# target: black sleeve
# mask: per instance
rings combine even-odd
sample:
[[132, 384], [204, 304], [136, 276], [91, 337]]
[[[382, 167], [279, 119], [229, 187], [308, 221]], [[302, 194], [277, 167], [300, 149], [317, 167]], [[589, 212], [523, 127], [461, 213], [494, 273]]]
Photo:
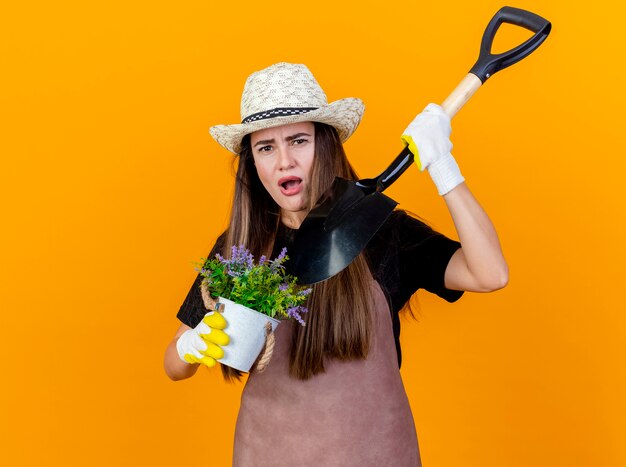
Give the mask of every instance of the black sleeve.
[[444, 285], [445, 271], [451, 257], [461, 244], [436, 231], [420, 220], [410, 216], [402, 210], [396, 210], [372, 241], [369, 255], [375, 278], [386, 292], [391, 304], [392, 309], [396, 314], [417, 290], [422, 288], [441, 297], [450, 302], [458, 300], [464, 292], [448, 289]]
[[[194, 328], [202, 319], [208, 311], [204, 306], [201, 294], [200, 287], [203, 277], [199, 274], [198, 274], [178, 312], [177, 317], [180, 321], [190, 327]], [[207, 257], [210, 258], [222, 251], [225, 239], [225, 233], [223, 233], [217, 240], [213, 248]]]
[[454, 302], [462, 296], [463, 292], [445, 288], [444, 281], [445, 272], [451, 256], [462, 246], [459, 242], [451, 239], [442, 234], [435, 231], [423, 222], [405, 214], [400, 230], [401, 238], [401, 251], [399, 263], [400, 273], [402, 280], [403, 293], [407, 295], [407, 300], [416, 291], [421, 288], [435, 294], [449, 302]]

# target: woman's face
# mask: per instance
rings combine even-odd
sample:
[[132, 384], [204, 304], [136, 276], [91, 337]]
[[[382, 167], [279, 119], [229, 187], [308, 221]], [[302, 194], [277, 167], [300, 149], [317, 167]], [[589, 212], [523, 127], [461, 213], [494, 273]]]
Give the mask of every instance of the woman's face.
[[307, 214], [310, 177], [315, 151], [315, 128], [313, 122], [300, 122], [257, 131], [251, 134], [251, 144], [254, 160], [258, 175], [265, 188], [281, 209], [281, 218], [284, 224], [293, 228], [298, 228]]

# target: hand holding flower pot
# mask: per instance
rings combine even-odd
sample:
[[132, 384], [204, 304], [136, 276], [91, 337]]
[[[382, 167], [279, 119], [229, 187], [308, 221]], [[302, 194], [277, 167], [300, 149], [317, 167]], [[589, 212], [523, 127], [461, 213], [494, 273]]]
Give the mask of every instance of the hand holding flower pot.
[[226, 321], [220, 313], [211, 312], [206, 314], [202, 321], [194, 328], [186, 331], [180, 336], [176, 343], [177, 352], [180, 358], [187, 363], [196, 363], [203, 364], [209, 367], [215, 366], [216, 360], [220, 359], [224, 356], [224, 352], [221, 346], [226, 346], [229, 342], [229, 336], [223, 330], [227, 325]]
[[[283, 264], [288, 258], [285, 247], [276, 259], [270, 261], [263, 255], [255, 265], [253, 255], [242, 246], [238, 247], [233, 246], [230, 260], [218, 254], [214, 258], [205, 260], [201, 265], [200, 273], [205, 278], [200, 286], [206, 309], [214, 309], [222, 313], [227, 323], [225, 330], [230, 340], [228, 347], [224, 348], [224, 356], [218, 361], [241, 371], [249, 372], [266, 342], [266, 337], [271, 343], [272, 334], [282, 319], [295, 318], [301, 325], [305, 325], [302, 314], [308, 312], [304, 305], [311, 290], [296, 286], [296, 278], [286, 274]], [[260, 364], [257, 370], [263, 370]]]

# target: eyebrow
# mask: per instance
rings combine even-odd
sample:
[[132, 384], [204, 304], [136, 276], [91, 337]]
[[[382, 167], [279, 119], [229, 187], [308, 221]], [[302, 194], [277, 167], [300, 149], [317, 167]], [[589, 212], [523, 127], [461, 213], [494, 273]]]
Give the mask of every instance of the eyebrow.
[[[292, 141], [299, 138], [303, 136], [307, 136], [310, 137], [313, 135], [304, 132], [300, 132], [293, 135], [288, 136], [284, 139], [288, 142]], [[265, 145], [275, 143], [275, 139], [268, 139], [266, 140], [261, 140], [254, 144], [254, 148], [255, 147], [259, 145]]]

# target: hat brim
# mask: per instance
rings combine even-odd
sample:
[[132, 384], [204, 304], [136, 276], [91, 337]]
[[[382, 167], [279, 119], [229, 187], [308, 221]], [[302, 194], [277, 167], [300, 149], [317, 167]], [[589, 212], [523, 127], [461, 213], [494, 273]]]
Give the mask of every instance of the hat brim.
[[298, 122], [309, 121], [324, 123], [335, 127], [342, 142], [346, 141], [354, 132], [360, 123], [365, 107], [363, 102], [357, 98], [346, 98], [338, 100], [312, 111], [296, 115], [275, 117], [256, 121], [245, 124], [221, 125], [212, 126], [209, 131], [212, 137], [224, 148], [236, 154], [240, 152], [242, 139], [245, 135], [260, 130]]

